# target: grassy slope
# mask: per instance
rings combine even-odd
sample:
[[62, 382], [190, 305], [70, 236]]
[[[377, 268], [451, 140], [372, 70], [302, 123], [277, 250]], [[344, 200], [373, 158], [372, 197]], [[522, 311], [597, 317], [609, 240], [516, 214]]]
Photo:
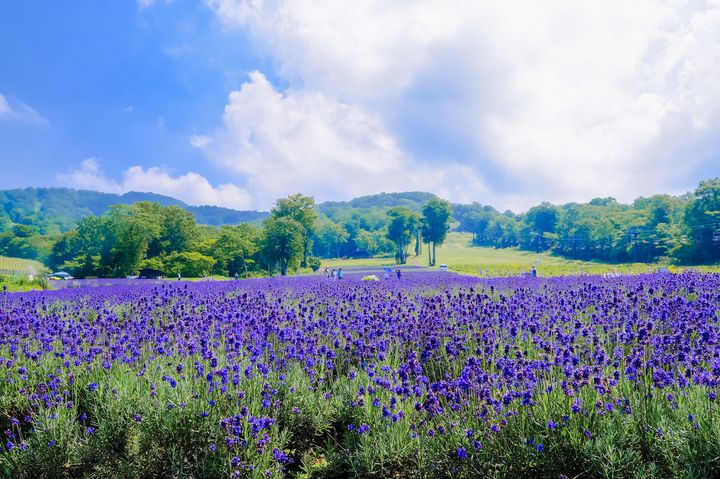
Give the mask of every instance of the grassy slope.
[[[47, 268], [39, 262], [32, 260], [0, 256], [0, 292], [4, 286], [9, 291], [26, 291], [36, 289], [42, 289], [42, 275], [48, 272]], [[29, 279], [29, 275], [34, 277], [32, 281]]]
[[[570, 260], [547, 253], [534, 253], [513, 248], [499, 249], [471, 245], [472, 234], [450, 232], [445, 243], [437, 249], [437, 264], [447, 264], [450, 270], [467, 274], [478, 275], [486, 270], [491, 276], [506, 275], [513, 275], [529, 271], [535, 263], [539, 274], [543, 276], [585, 273], [601, 274], [610, 272], [625, 273], [641, 273], [655, 270], [659, 265], [642, 263], [628, 264], [611, 264]], [[379, 258], [323, 261], [322, 267], [377, 266], [393, 264], [393, 258]], [[427, 265], [427, 246], [423, 244], [423, 251], [420, 256], [408, 258], [408, 265]], [[719, 271], [720, 267], [703, 267], [698, 269]]]
[[34, 276], [42, 274], [47, 271], [47, 268], [39, 262], [32, 260], [0, 256], [0, 275], [5, 276], [19, 276], [34, 275]]

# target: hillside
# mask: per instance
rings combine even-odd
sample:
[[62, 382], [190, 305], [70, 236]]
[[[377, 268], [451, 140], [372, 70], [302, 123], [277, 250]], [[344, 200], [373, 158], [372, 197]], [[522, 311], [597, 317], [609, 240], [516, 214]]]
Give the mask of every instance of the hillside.
[[386, 209], [393, 207], [403, 206], [408, 208], [413, 211], [419, 212], [427, 201], [435, 195], [425, 192], [402, 192], [398, 193], [383, 193], [359, 197], [348, 201], [329, 201], [318, 204], [317, 208], [319, 212], [334, 221], [338, 221], [356, 214], [372, 216], [374, 214], [378, 215], [384, 219]]
[[0, 277], [8, 277], [19, 276], [24, 277], [29, 275], [36, 276], [47, 271], [47, 268], [41, 263], [37, 261], [25, 259], [0, 256]]
[[[85, 190], [78, 190], [66, 188], [27, 188], [0, 191], [0, 233], [7, 231], [15, 224], [20, 224], [36, 226], [41, 234], [52, 234], [68, 231], [83, 217], [91, 215], [100, 215], [106, 212], [112, 204], [131, 204], [141, 201], [157, 202], [164, 206], [177, 206], [191, 212], [198, 223], [215, 226], [261, 221], [269, 214], [261, 211], [243, 211], [210, 205], [192, 206], [172, 197], [153, 193], [137, 192], [129, 192], [122, 195]], [[335, 221], [355, 213], [366, 214], [375, 212], [380, 218], [384, 218], [386, 208], [403, 205], [414, 211], [420, 211], [424, 203], [433, 196], [430, 192], [405, 192], [403, 193], [385, 193], [360, 197], [347, 201], [331, 201], [318, 204], [317, 209], [323, 214]]]
[[0, 233], [6, 231], [15, 224], [35, 225], [41, 234], [64, 232], [70, 230], [80, 218], [90, 215], [100, 215], [107, 211], [110, 206], [116, 204], [131, 204], [141, 201], [157, 202], [165, 206], [177, 206], [192, 213], [198, 223], [212, 225], [234, 224], [259, 220], [267, 216], [267, 212], [251, 211], [241, 211], [215, 206], [191, 206], [177, 199], [153, 193], [131, 192], [121, 195], [84, 190], [77, 190], [65, 188], [26, 188], [0, 191]]

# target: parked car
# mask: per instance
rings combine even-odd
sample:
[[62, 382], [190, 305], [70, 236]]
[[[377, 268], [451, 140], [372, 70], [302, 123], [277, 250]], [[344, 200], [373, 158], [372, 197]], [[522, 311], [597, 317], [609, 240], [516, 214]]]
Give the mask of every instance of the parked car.
[[54, 280], [70, 280], [75, 279], [69, 273], [62, 271], [58, 272], [56, 272], [51, 274], [47, 276], [47, 279]]
[[447, 271], [448, 269], [447, 265], [445, 264], [440, 264], [439, 269], [441, 271]]

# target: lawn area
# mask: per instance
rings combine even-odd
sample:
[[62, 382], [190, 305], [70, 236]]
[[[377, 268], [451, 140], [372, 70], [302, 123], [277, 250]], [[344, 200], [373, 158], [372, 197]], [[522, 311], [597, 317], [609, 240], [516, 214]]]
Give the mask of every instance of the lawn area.
[[[450, 271], [473, 275], [484, 275], [486, 271], [490, 276], [501, 276], [514, 275], [530, 271], [534, 263], [540, 276], [553, 276], [585, 273], [590, 274], [618, 273], [635, 274], [655, 271], [659, 267], [669, 267], [670, 271], [677, 272], [687, 268], [658, 264], [635, 263], [631, 264], [613, 264], [572, 260], [546, 253], [536, 253], [513, 248], [497, 249], [489, 247], [472, 246], [471, 241], [472, 235], [468, 233], [451, 232], [443, 245], [437, 248], [437, 265], [446, 264]], [[334, 260], [323, 260], [321, 268], [330, 268], [367, 266], [376, 267], [388, 265], [394, 267], [394, 259], [390, 257]], [[416, 257], [412, 256], [408, 257], [408, 265], [427, 266], [427, 245], [423, 245], [423, 253]], [[720, 266], [701, 266], [692, 268], [704, 271], [720, 271]]]
[[[572, 260], [553, 255], [549, 253], [536, 253], [512, 248], [498, 249], [487, 247], [474, 246], [471, 244], [472, 234], [452, 232], [448, 234], [445, 244], [437, 248], [437, 264], [447, 264], [449, 270], [467, 274], [476, 275], [485, 274], [485, 269], [492, 276], [516, 275], [522, 272], [529, 271], [534, 263], [540, 276], [552, 276], [584, 273], [593, 274], [615, 273], [634, 274], [656, 271], [658, 267], [668, 267], [670, 271], [678, 272], [688, 268], [677, 267], [664, 264], [630, 263], [616, 264]], [[692, 269], [707, 271], [720, 271], [720, 266], [700, 266]]]
[[35, 289], [45, 289], [42, 285], [46, 281], [41, 277], [48, 272], [47, 268], [38, 261], [2, 256], [0, 256], [0, 288], [4, 287], [10, 291], [25, 291]]
[[2, 256], [0, 256], [0, 276], [4, 276], [39, 275], [44, 273], [48, 270], [42, 263], [32, 260]]

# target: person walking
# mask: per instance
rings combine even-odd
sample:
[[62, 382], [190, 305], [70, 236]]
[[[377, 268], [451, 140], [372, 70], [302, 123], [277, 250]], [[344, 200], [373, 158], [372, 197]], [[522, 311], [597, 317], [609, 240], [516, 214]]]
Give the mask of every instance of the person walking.
[[178, 273], [177, 280], [180, 281], [181, 281], [181, 275], [182, 274]]
[[396, 269], [396, 274], [398, 279], [401, 279], [401, 271], [398, 267], [398, 269]]
[[343, 278], [343, 272], [342, 268], [339, 268], [337, 274], [339, 280], [342, 280]]

